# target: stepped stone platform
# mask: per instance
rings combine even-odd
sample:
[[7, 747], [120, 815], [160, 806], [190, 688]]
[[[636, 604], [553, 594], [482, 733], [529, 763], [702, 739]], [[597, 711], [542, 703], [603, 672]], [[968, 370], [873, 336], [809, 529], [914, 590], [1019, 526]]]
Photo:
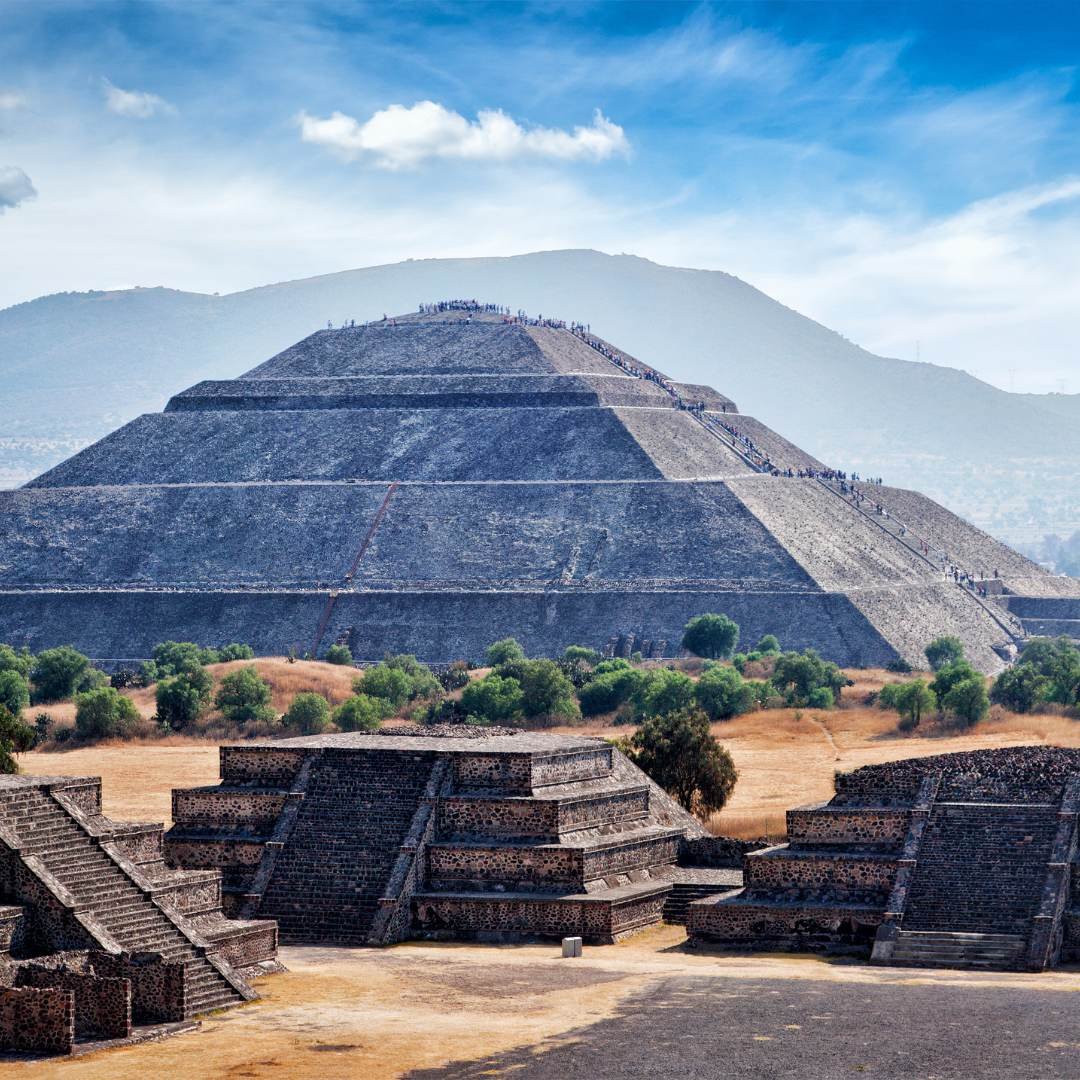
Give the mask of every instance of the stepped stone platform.
[[[673, 654], [686, 620], [707, 610], [722, 610], [740, 623], [745, 641], [776, 631], [787, 648], [814, 647], [831, 660], [854, 666], [920, 659], [924, 644], [941, 632], [959, 635], [980, 669], [997, 670], [1029, 633], [1075, 631], [1080, 587], [1054, 577], [916, 493], [873, 487], [890, 518], [869, 514], [822, 478], [787, 475], [824, 466], [709, 387], [680, 384], [594, 335], [489, 314], [452, 312], [398, 317], [368, 326], [319, 331], [236, 379], [205, 381], [173, 397], [162, 413], [143, 415], [16, 491], [0, 492], [0, 640], [35, 650], [70, 643], [108, 667], [139, 662], [160, 640], [247, 641], [261, 654], [318, 653], [339, 639], [361, 660], [403, 650], [432, 663], [479, 658], [489, 642], [512, 633], [536, 655], [555, 655], [571, 643], [600, 648], [614, 640], [649, 642], [653, 655]], [[984, 600], [942, 573], [941, 552], [962, 568], [995, 574], [997, 599]], [[1058, 608], [1024, 609], [1030, 597], [1065, 600]]]
[[251, 975], [276, 969], [277, 929], [272, 921], [227, 920], [222, 913], [222, 877], [219, 871], [181, 871], [166, 866], [162, 846], [164, 826], [113, 821], [101, 814], [100, 778], [0, 776], [0, 1049], [72, 1053], [84, 1041], [141, 1038], [140, 1033], [181, 1030], [191, 1017], [240, 1004], [257, 996], [246, 981]]
[[788, 811], [789, 843], [746, 855], [744, 888], [690, 903], [686, 920], [691, 941], [741, 948], [845, 951], [870, 955], [877, 964], [1040, 970], [1080, 957], [1080, 855], [1078, 851], [1078, 813], [1080, 809], [1080, 751], [1045, 747], [1023, 747], [920, 758], [863, 768], [837, 777], [835, 797], [827, 804]]
[[[742, 877], [729, 858], [715, 858], [733, 843], [708, 836], [699, 823], [615, 750], [602, 740], [466, 727], [445, 729], [399, 728], [380, 733], [330, 735], [221, 747], [221, 784], [173, 791], [173, 824], [164, 841], [168, 864], [187, 870], [215, 869], [224, 875], [225, 910], [240, 919], [274, 918], [285, 942], [383, 945], [409, 938], [513, 940], [574, 935], [605, 944], [661, 920], [670, 895], [691, 886], [711, 892]], [[705, 859], [715, 865], [688, 870], [677, 864]]]

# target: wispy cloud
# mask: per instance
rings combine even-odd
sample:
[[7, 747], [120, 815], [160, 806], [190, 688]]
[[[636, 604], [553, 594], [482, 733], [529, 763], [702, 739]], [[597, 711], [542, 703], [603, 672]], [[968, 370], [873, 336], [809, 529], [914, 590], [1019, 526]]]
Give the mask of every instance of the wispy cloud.
[[577, 126], [571, 131], [542, 127], [526, 128], [500, 110], [481, 110], [474, 122], [434, 101], [422, 101], [410, 106], [395, 104], [376, 112], [364, 123], [339, 111], [324, 119], [301, 113], [298, 120], [302, 140], [332, 149], [350, 159], [369, 154], [378, 166], [389, 169], [413, 168], [429, 159], [453, 159], [477, 161], [503, 161], [525, 157], [571, 161], [575, 160], [598, 161], [629, 153], [629, 143], [622, 128], [596, 110], [590, 126]]
[[0, 91], [0, 111], [11, 111], [20, 108], [26, 104], [26, 100], [23, 94], [12, 91]]
[[22, 169], [14, 166], [0, 166], [0, 213], [7, 209], [13, 209], [24, 201], [35, 197], [37, 192], [29, 177]]
[[146, 91], [121, 89], [113, 84], [106, 78], [102, 80], [106, 106], [109, 111], [122, 116], [142, 119], [146, 119], [161, 113], [176, 113], [175, 107], [158, 95]]

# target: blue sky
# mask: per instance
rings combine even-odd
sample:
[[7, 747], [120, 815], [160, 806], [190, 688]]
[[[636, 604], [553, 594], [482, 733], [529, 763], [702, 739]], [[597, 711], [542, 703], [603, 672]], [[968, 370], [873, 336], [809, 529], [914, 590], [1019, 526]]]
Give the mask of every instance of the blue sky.
[[590, 247], [734, 273], [877, 352], [959, 366], [1007, 388], [1080, 392], [1080, 131], [1076, 59], [1080, 54], [1080, 7], [1053, 3], [497, 4], [73, 3], [6, 1], [0, 53], [0, 306], [52, 291], [159, 284], [215, 292], [411, 257], [491, 255], [558, 247]]

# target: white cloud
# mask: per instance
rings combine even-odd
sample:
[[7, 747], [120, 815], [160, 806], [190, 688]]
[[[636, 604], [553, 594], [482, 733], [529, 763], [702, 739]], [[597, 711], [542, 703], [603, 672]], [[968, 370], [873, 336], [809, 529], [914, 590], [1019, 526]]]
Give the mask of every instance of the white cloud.
[[37, 193], [30, 179], [22, 169], [14, 166], [0, 166], [0, 213], [16, 207], [25, 200], [35, 197]]
[[125, 90], [115, 86], [107, 79], [103, 79], [106, 107], [110, 111], [119, 115], [141, 119], [149, 118], [158, 113], [175, 113], [175, 107], [156, 94], [137, 90]]
[[11, 91], [0, 91], [0, 111], [12, 111], [21, 107], [26, 103], [26, 99], [22, 94]]
[[574, 160], [599, 161], [629, 152], [629, 143], [622, 128], [595, 110], [591, 126], [577, 126], [571, 131], [543, 127], [525, 128], [500, 110], [481, 110], [475, 122], [433, 101], [423, 101], [411, 106], [395, 104], [376, 112], [364, 124], [339, 111], [324, 119], [301, 113], [299, 120], [302, 140], [335, 150], [350, 159], [370, 153], [378, 166], [390, 169], [411, 168], [431, 158], [498, 161], [521, 157], [533, 157], [567, 161]]

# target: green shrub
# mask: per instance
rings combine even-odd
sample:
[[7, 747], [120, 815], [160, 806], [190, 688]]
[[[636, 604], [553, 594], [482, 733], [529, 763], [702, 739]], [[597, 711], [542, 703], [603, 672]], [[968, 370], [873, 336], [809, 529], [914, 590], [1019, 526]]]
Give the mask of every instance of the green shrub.
[[38, 702], [50, 702], [64, 700], [73, 696], [90, 667], [89, 659], [69, 646], [61, 646], [41, 652], [35, 659], [31, 674], [34, 700]]
[[714, 667], [703, 673], [694, 687], [694, 698], [697, 704], [712, 721], [727, 719], [749, 710], [754, 704], [753, 691], [737, 671], [728, 667]]
[[623, 658], [611, 658], [602, 660], [594, 667], [594, 676], [597, 676], [620, 670], [633, 670], [633, 665], [627, 660]]
[[835, 702], [833, 692], [828, 686], [817, 686], [812, 689], [807, 697], [807, 703], [808, 707], [817, 709], [826, 710], [834, 708]]
[[37, 714], [34, 721], [35, 739], [35, 746], [43, 743], [48, 739], [50, 731], [53, 726], [53, 719], [48, 713], [42, 712]]
[[386, 658], [383, 662], [383, 666], [403, 672], [409, 680], [408, 700], [415, 700], [437, 696], [441, 689], [439, 682], [429, 667], [419, 662], [413, 654], [398, 654]]
[[110, 738], [129, 738], [140, 720], [139, 714], [132, 701], [111, 687], [101, 687], [76, 696], [76, 713], [75, 728], [80, 737], [87, 740]]
[[635, 702], [642, 716], [660, 716], [690, 708], [694, 701], [694, 683], [689, 677], [681, 672], [668, 669], [662, 669], [651, 673], [644, 685], [635, 696]]
[[0, 671], [15, 671], [28, 681], [34, 662], [34, 658], [27, 648], [23, 647], [17, 651], [9, 645], [0, 642]]
[[486, 650], [486, 664], [491, 667], [497, 667], [511, 661], [522, 660], [526, 657], [523, 647], [512, 636], [492, 643]]
[[822, 660], [814, 650], [808, 649], [801, 653], [786, 652], [777, 657], [771, 680], [772, 685], [788, 704], [793, 706], [828, 707], [811, 705], [811, 696], [816, 689], [828, 689], [835, 703], [848, 681], [835, 663]]
[[363, 676], [353, 681], [353, 688], [355, 692], [382, 699], [389, 703], [395, 711], [400, 708], [411, 698], [411, 681], [405, 672], [397, 668], [392, 668], [383, 663], [365, 670]]
[[16, 755], [31, 748], [35, 742], [35, 730], [0, 704], [0, 774], [15, 774], [19, 772]]
[[271, 705], [271, 685], [257, 673], [255, 666], [246, 666], [223, 677], [214, 698], [214, 703], [225, 718], [235, 723], [244, 723], [250, 721], [266, 721], [272, 719], [274, 715]]
[[454, 662], [447, 668], [440, 672], [437, 677], [443, 691], [450, 692], [463, 688], [470, 681], [469, 670], [467, 663], [459, 660]]
[[[251, 646], [239, 643], [230, 643], [217, 650], [217, 662], [227, 662], [254, 659], [255, 653]], [[204, 663], [216, 662], [209, 660], [205, 660]], [[214, 650], [206, 650], [208, 654]]]
[[782, 650], [778, 640], [773, 634], [767, 634], [762, 637], [754, 648], [755, 652], [762, 655], [778, 655]]
[[[633, 668], [623, 660], [618, 662], [624, 666], [605, 671], [594, 678], [579, 691], [579, 701], [582, 714], [592, 716], [610, 712], [632, 699], [639, 691], [647, 680], [645, 673]], [[614, 663], [612, 660], [603, 663]]]
[[520, 722], [524, 697], [521, 685], [516, 679], [491, 673], [481, 679], [471, 682], [462, 692], [461, 707], [467, 716], [474, 717], [480, 722], [488, 724], [514, 724]]
[[941, 700], [941, 705], [945, 711], [968, 727], [972, 726], [984, 718], [989, 710], [990, 704], [984, 680], [980, 675], [956, 682]]
[[944, 666], [964, 659], [964, 649], [961, 640], [954, 636], [945, 635], [936, 638], [926, 646], [924, 652], [933, 671], [937, 671]]
[[685, 626], [681, 646], [697, 656], [714, 659], [729, 658], [734, 651], [739, 639], [739, 626], [724, 614], [707, 613], [693, 618]]
[[599, 653], [595, 650], [576, 645], [570, 645], [564, 651], [562, 659], [573, 662], [580, 662], [592, 667], [599, 663], [601, 658]]
[[952, 688], [958, 683], [974, 679], [982, 679], [979, 674], [968, 661], [961, 659], [944, 664], [937, 671], [935, 677], [930, 686], [936, 697], [939, 705], [944, 706], [944, 700]]
[[163, 678], [194, 667], [199, 667], [218, 661], [219, 655], [217, 651], [203, 647], [191, 642], [164, 641], [156, 645], [151, 653], [157, 678]]
[[357, 694], [343, 701], [332, 713], [333, 723], [342, 731], [373, 731], [378, 729], [382, 719], [393, 713], [384, 699], [372, 698], [365, 694]]
[[17, 717], [30, 703], [29, 685], [25, 677], [13, 668], [0, 670], [0, 707], [4, 708]]
[[331, 664], [345, 666], [352, 666], [353, 662], [353, 657], [350, 649], [344, 644], [333, 644], [326, 650], [325, 657], [325, 661]]
[[320, 734], [329, 728], [331, 721], [330, 707], [325, 697], [317, 693], [309, 692], [302, 692], [296, 694], [282, 718], [283, 725], [297, 730], [306, 735]]
[[547, 723], [570, 722], [580, 717], [574, 685], [556, 662], [544, 659], [520, 661], [517, 677], [522, 691], [521, 709], [526, 718]]
[[212, 680], [210, 675], [203, 667], [195, 667], [157, 681], [155, 693], [156, 713], [159, 723], [179, 731], [193, 724], [209, 703], [212, 690]]
[[1025, 646], [1017, 665], [1034, 670], [1046, 679], [1044, 694], [1045, 700], [1068, 706], [1080, 705], [1080, 651], [1069, 638], [1063, 636], [1056, 639], [1042, 638], [1033, 639]]
[[684, 808], [705, 819], [725, 805], [735, 785], [738, 775], [730, 755], [710, 733], [708, 717], [701, 710], [684, 710], [646, 719], [630, 740], [632, 761], [665, 790], [675, 797]]
[[1019, 664], [1001, 672], [993, 683], [990, 697], [992, 701], [1018, 713], [1029, 713], [1047, 699], [1050, 691], [1051, 680], [1033, 665]]

